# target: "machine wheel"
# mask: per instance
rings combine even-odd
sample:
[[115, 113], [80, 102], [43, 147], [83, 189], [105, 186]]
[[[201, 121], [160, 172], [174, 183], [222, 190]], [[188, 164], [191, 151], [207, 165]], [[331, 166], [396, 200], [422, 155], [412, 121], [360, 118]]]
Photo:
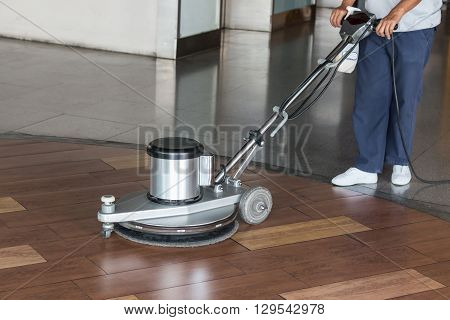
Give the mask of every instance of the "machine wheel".
[[114, 224], [110, 223], [103, 223], [102, 226], [101, 234], [104, 239], [110, 238], [111, 235], [114, 229]]
[[104, 239], [106, 239], [110, 238], [111, 234], [112, 234], [112, 230], [102, 230], [101, 234]]
[[270, 192], [267, 188], [263, 187], [255, 187], [247, 190], [242, 196], [239, 205], [240, 212], [240, 216], [247, 224], [256, 225], [261, 223], [266, 220], [271, 211], [273, 203], [272, 196]]

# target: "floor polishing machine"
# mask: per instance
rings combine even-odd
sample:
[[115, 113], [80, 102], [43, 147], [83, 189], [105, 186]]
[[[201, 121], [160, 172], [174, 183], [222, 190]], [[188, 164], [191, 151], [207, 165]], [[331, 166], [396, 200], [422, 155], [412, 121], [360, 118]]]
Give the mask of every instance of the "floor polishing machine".
[[238, 229], [238, 218], [251, 225], [261, 224], [269, 215], [272, 208], [272, 197], [270, 191], [263, 187], [247, 187], [241, 183], [240, 177], [252, 160], [257, 152], [264, 147], [264, 138], [270, 131], [270, 137], [274, 137], [287, 121], [299, 117], [311, 107], [322, 95], [333, 80], [339, 67], [349, 56], [360, 41], [374, 31], [379, 22], [374, 15], [364, 10], [350, 8], [348, 16], [344, 19], [340, 33], [342, 40], [325, 59], [319, 61], [319, 65], [293, 92], [281, 105], [273, 108], [273, 115], [257, 130], [250, 131], [241, 149], [224, 165], [215, 172], [214, 155], [207, 153], [203, 145], [193, 139], [174, 137], [161, 138], [153, 141], [147, 147], [150, 170], [150, 185], [148, 191], [131, 193], [117, 200], [111, 195], [103, 195], [101, 208], [98, 213], [98, 219], [102, 224], [102, 236], [108, 239], [113, 231], [125, 238], [137, 242], [153, 245], [183, 247], [197, 246], [216, 243], [232, 236]]

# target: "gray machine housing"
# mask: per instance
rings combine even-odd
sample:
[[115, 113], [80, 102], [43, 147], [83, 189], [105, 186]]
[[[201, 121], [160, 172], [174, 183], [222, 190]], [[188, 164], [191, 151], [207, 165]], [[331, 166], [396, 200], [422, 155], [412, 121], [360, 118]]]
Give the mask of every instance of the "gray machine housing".
[[[150, 143], [147, 149], [150, 168], [150, 180], [149, 191], [132, 193], [125, 196], [116, 202], [114, 196], [104, 196], [102, 208], [98, 213], [98, 219], [103, 225], [103, 237], [109, 237], [116, 224], [128, 229], [145, 233], [171, 235], [189, 235], [208, 232], [212, 230], [223, 228], [235, 221], [237, 216], [237, 205], [240, 201], [242, 194], [249, 190], [238, 181], [227, 177], [223, 183], [215, 183], [214, 176], [214, 155], [204, 151], [203, 145], [193, 139], [173, 137], [156, 139]], [[265, 204], [260, 203], [260, 208], [264, 208], [264, 220], [270, 211], [271, 198]]]

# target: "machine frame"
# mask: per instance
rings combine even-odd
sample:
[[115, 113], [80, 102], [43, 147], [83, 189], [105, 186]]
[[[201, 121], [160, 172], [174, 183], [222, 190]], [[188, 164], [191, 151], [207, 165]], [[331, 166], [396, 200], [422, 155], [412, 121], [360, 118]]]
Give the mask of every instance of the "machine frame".
[[[102, 236], [108, 238], [114, 229], [114, 223], [126, 228], [154, 234], [177, 235], [201, 233], [225, 227], [236, 220], [238, 207], [240, 208], [240, 216], [246, 223], [257, 224], [265, 220], [269, 214], [272, 207], [272, 199], [268, 190], [262, 187], [250, 188], [243, 185], [240, 178], [258, 151], [264, 147], [264, 137], [268, 131], [272, 129], [269, 137], [274, 137], [288, 120], [296, 118], [305, 112], [317, 101], [333, 80], [339, 66], [353, 50], [348, 50], [349, 46], [355, 47], [358, 43], [375, 29], [379, 21], [373, 14], [354, 8], [349, 8], [350, 15], [344, 20], [340, 32], [342, 40], [331, 52], [297, 88], [284, 101], [281, 105], [273, 108], [273, 115], [257, 130], [250, 131], [244, 145], [220, 170], [216, 175], [212, 186], [203, 187], [203, 197], [198, 202], [174, 206], [161, 204], [150, 201], [147, 197], [147, 192], [139, 192], [128, 195], [116, 202], [113, 196], [102, 196], [102, 206], [98, 213], [98, 219], [102, 224]], [[325, 72], [325, 75], [308, 96], [294, 112], [288, 113], [288, 111], [306, 90]], [[322, 91], [313, 99], [320, 87]], [[236, 167], [234, 174], [229, 174]], [[272, 130], [277, 121], [277, 126]]]

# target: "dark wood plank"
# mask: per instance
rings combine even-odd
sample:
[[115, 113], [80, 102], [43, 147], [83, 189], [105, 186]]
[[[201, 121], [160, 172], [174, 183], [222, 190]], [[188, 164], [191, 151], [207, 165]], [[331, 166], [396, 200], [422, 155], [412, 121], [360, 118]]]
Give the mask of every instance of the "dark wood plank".
[[435, 263], [436, 261], [410, 248], [405, 246], [400, 246], [402, 247], [397, 247], [381, 249], [380, 248], [379, 253], [390, 259], [397, 264], [403, 268], [413, 268], [419, 266]]
[[400, 270], [401, 269], [380, 255], [368, 249], [350, 256], [342, 257], [334, 257], [332, 256], [325, 260], [307, 260], [302, 263], [283, 268], [287, 272], [305, 283], [309, 286], [317, 286], [354, 279]]
[[224, 257], [225, 260], [246, 273], [254, 273], [278, 269], [300, 264], [310, 261], [326, 261], [332, 257], [350, 257], [367, 250], [362, 244], [345, 236], [330, 238], [295, 244], [260, 250], [243, 253], [239, 253]]
[[105, 184], [114, 184], [128, 182], [143, 181], [147, 181], [147, 188], [149, 184], [149, 170], [146, 168], [139, 168], [139, 171], [135, 168], [130, 169], [125, 169], [115, 170], [111, 172], [109, 171], [96, 172], [89, 174], [93, 177], [98, 180], [103, 182]]
[[[50, 153], [45, 153], [19, 156], [4, 158], [0, 157], [0, 169], [8, 169], [21, 167], [40, 166], [65, 162], [74, 162], [92, 160], [97, 160], [103, 157], [124, 155], [133, 153], [136, 153], [136, 150], [104, 147], [96, 146], [86, 146], [82, 148], [84, 149], [68, 151], [62, 151]], [[111, 169], [113, 168], [107, 166]]]
[[138, 181], [138, 183], [142, 186], [147, 189], [149, 188], [149, 180], [141, 180], [143, 181]]
[[124, 296], [112, 298], [106, 299], [109, 300], [139, 300], [137, 296], [133, 295], [127, 295], [129, 296]]
[[422, 242], [418, 242], [408, 245], [413, 249], [425, 255], [438, 261], [445, 261], [450, 260], [450, 237], [446, 238], [429, 241]]
[[42, 225], [65, 221], [94, 217], [100, 207], [99, 200], [95, 201], [75, 204], [68, 204], [61, 206], [31, 210], [23, 212], [9, 213], [0, 215], [0, 220], [7, 226], [13, 228], [17, 227]]
[[391, 300], [446, 300], [449, 298], [439, 292], [439, 290], [430, 290], [428, 291], [422, 292], [414, 294], [394, 298]]
[[309, 188], [320, 187], [324, 187], [328, 188], [331, 185], [324, 183], [320, 182], [310, 178], [300, 177], [301, 176], [286, 175], [279, 173], [270, 173], [266, 171], [260, 174], [271, 183], [282, 189], [291, 191], [294, 190], [299, 190]]
[[366, 231], [370, 229], [344, 216], [325, 219], [320, 219], [312, 220], [290, 224], [259, 229], [235, 233], [232, 239], [251, 250], [255, 250], [309, 241], [326, 238], [334, 237], [346, 234], [351, 234]]
[[282, 193], [285, 191], [284, 190], [275, 184], [265, 179], [257, 179], [259, 180], [255, 180], [244, 182], [244, 184], [248, 186], [253, 187], [261, 186], [266, 188], [269, 189], [272, 194]]
[[441, 262], [424, 266], [422, 266], [415, 268], [416, 270], [425, 275], [447, 286], [450, 286], [450, 261], [445, 261], [447, 262]]
[[43, 143], [43, 142], [35, 140], [27, 139], [6, 139], [0, 138], [0, 147], [9, 146], [24, 145], [28, 144]]
[[308, 203], [308, 206], [302, 205], [297, 206], [296, 208], [314, 218], [318, 218], [317, 214], [317, 210], [324, 213], [329, 217], [350, 214], [357, 214], [375, 208], [378, 210], [387, 208], [392, 209], [396, 208], [401, 210], [403, 207], [397, 204], [380, 199], [364, 195], [359, 196], [336, 199], [322, 201], [315, 203]]
[[97, 219], [96, 211], [92, 211], [92, 213], [90, 217], [86, 219], [79, 219], [48, 224], [47, 226], [62, 238], [65, 239], [85, 237], [93, 236], [99, 234], [100, 227], [100, 223]]
[[258, 186], [266, 187], [273, 193], [283, 193], [287, 192], [304, 187], [318, 186], [323, 184], [319, 182], [312, 180], [307, 180], [303, 178], [295, 176], [287, 176], [281, 173], [273, 172], [275, 173], [268, 174], [268, 172], [264, 170], [262, 171], [258, 170], [254, 172], [247, 170], [246, 172], [250, 177], [245, 180], [245, 173], [242, 180], [243, 180], [245, 184], [253, 187]]
[[119, 297], [114, 298], [110, 298], [106, 300], [139, 300], [138, 296], [137, 298], [133, 293], [132, 295]]
[[[33, 244], [33, 248], [37, 251], [48, 261], [56, 261], [70, 254], [71, 257], [80, 257], [96, 255], [104, 253], [113, 254], [120, 251], [131, 251], [135, 249], [141, 249], [146, 246], [129, 241], [120, 237], [113, 233], [110, 239], [103, 239], [98, 232], [98, 235], [86, 237], [65, 239], [56, 241], [42, 241]], [[98, 230], [100, 231], [101, 226], [98, 222]]]
[[207, 246], [196, 248], [168, 248], [144, 246], [134, 249], [128, 249], [111, 252], [109, 251], [90, 256], [88, 258], [108, 273], [115, 273], [133, 270], [153, 267], [204, 259], [228, 255], [241, 252], [245, 252], [248, 250], [231, 240], [227, 240], [212, 246]]
[[358, 196], [361, 196], [361, 193], [356, 192], [343, 188], [328, 186], [322, 185], [324, 186], [318, 186], [314, 187], [297, 189], [292, 191], [292, 193], [303, 198], [316, 202], [335, 199], [346, 198]]
[[359, 233], [357, 235], [358, 239], [363, 241], [370, 246], [379, 249], [407, 245], [418, 242], [428, 241], [441, 238], [450, 237], [450, 223], [440, 220], [432, 220], [423, 222], [410, 224], [394, 227]]
[[101, 160], [117, 170], [128, 169], [133, 169], [138, 170], [142, 167], [149, 167], [149, 161], [148, 163], [149, 157], [143, 152], [136, 153], [123, 156], [106, 157], [102, 157]]
[[87, 186], [96, 186], [105, 185], [105, 183], [99, 179], [93, 177], [88, 174], [80, 174], [78, 175], [74, 175], [58, 177], [35, 179], [33, 179], [22, 181], [6, 183], [0, 183], [0, 196], [10, 195], [11, 196], [20, 195], [39, 194], [84, 188]]
[[305, 203], [310, 202], [310, 200], [303, 198], [300, 196], [296, 195], [294, 196], [288, 193], [284, 192], [280, 192], [278, 193], [274, 193], [272, 194], [273, 202], [273, 209], [279, 209], [289, 207], [294, 207], [299, 206]]
[[21, 167], [17, 168], [6, 169], [0, 170], [0, 181], [3, 183], [10, 182], [14, 182], [35, 179], [40, 179], [52, 177], [65, 176], [101, 171], [112, 171], [112, 168], [100, 160], [88, 160], [86, 161], [68, 162], [26, 167], [26, 169]]
[[0, 157], [15, 157], [23, 155], [38, 154], [57, 152], [63, 151], [78, 150], [82, 149], [80, 146], [73, 144], [53, 142], [48, 142], [44, 143], [36, 143], [21, 145], [16, 145], [0, 146]]
[[[264, 179], [262, 176], [257, 173], [251, 165], [249, 165], [245, 171], [241, 174], [240, 179], [242, 181], [246, 183], [252, 181]], [[219, 161], [221, 160], [216, 158], [215, 165], [215, 168], [220, 168], [221, 165], [225, 165], [227, 161], [228, 160]], [[237, 169], [232, 169], [229, 173], [230, 176], [232, 176], [236, 173]]]
[[76, 258], [68, 258], [58, 263], [52, 268], [44, 273], [27, 285], [29, 287], [51, 283], [62, 282], [68, 280], [72, 280], [85, 278], [102, 275], [106, 273], [86, 258], [82, 257], [78, 257]]
[[33, 209], [57, 206], [62, 206], [71, 203], [71, 204], [95, 201], [100, 199], [102, 195], [108, 194], [112, 194], [119, 198], [128, 193], [136, 191], [144, 190], [146, 189], [137, 183], [124, 183], [122, 184], [109, 185], [93, 187], [86, 187], [82, 189], [48, 193], [43, 195], [42, 194], [36, 195], [16, 196], [17, 200], [21, 203], [28, 209]]
[[257, 173], [250, 170], [246, 170], [241, 176], [240, 179], [245, 183], [256, 180], [258, 180], [262, 179], [262, 176], [261, 176]]
[[299, 290], [282, 294], [282, 297], [289, 300], [334, 300], [338, 299], [349, 300], [371, 300], [390, 299], [401, 296], [427, 291], [444, 287], [443, 285], [427, 277], [413, 269], [407, 269], [398, 271], [340, 282], [326, 285]]
[[78, 288], [74, 283], [70, 282], [62, 282], [60, 283], [52, 284], [21, 289], [14, 292], [4, 292], [0, 293], [0, 299], [5, 298], [9, 300], [80, 300], [89, 299], [89, 297]]
[[272, 210], [268, 218], [262, 223], [258, 225], [250, 225], [245, 223], [241, 223], [239, 227], [239, 231], [246, 231], [259, 229], [288, 224], [307, 221], [312, 219], [308, 216], [303, 214], [297, 210], [290, 207], [284, 207], [286, 208], [274, 209]]
[[222, 260], [213, 257], [213, 259], [201, 260], [177, 264], [166, 265], [161, 267], [157, 267], [144, 269], [79, 280], [74, 282], [93, 299], [105, 299], [119, 296], [123, 296], [180, 286], [236, 276], [242, 274], [239, 270]]
[[0, 241], [1, 247], [9, 247], [21, 245], [32, 244], [37, 242], [46, 241], [54, 241], [60, 239], [56, 233], [46, 226], [33, 226], [31, 227], [9, 228], [4, 227], [0, 228]]
[[76, 258], [67, 258], [58, 263], [56, 262], [50, 262], [8, 269], [0, 270], [0, 291], [10, 291], [27, 287], [31, 287], [55, 283], [84, 278], [97, 276], [106, 274], [101, 269], [96, 266], [90, 261], [83, 257], [78, 257]]
[[368, 226], [372, 229], [379, 229], [415, 223], [427, 221], [436, 220], [433, 216], [423, 213], [417, 211], [413, 209], [405, 208], [400, 209], [394, 208], [391, 209], [389, 208], [381, 209], [378, 210], [374, 209], [368, 209], [364, 210], [360, 213], [346, 214], [346, 216], [350, 217], [356, 221]]
[[446, 299], [450, 300], [450, 288], [448, 285], [446, 288], [438, 289], [439, 294], [443, 295]]
[[287, 290], [296, 290], [306, 287], [303, 283], [280, 270], [276, 270], [271, 272], [255, 273], [256, 274], [238, 276], [230, 278], [210, 281], [206, 283], [201, 283], [150, 292], [136, 295], [141, 299], [160, 300], [179, 300], [183, 299], [188, 300], [192, 299], [211, 300], [224, 300], [229, 299], [234, 300], [267, 299], [271, 299], [276, 295]]

